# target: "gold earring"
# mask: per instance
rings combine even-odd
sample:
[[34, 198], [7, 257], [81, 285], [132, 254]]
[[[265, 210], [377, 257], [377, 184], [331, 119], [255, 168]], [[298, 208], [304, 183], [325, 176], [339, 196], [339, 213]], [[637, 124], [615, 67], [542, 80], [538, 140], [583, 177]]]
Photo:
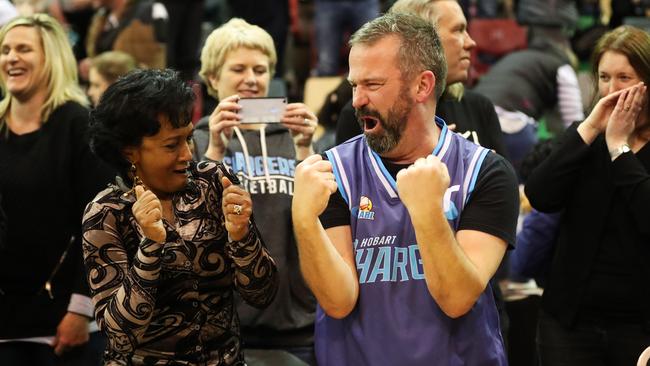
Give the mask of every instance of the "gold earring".
[[133, 181], [131, 189], [124, 193], [125, 197], [134, 192], [137, 185], [143, 185], [144, 187], [144, 184], [140, 178], [136, 173], [137, 169], [135, 163], [132, 163], [130, 167], [129, 172]]

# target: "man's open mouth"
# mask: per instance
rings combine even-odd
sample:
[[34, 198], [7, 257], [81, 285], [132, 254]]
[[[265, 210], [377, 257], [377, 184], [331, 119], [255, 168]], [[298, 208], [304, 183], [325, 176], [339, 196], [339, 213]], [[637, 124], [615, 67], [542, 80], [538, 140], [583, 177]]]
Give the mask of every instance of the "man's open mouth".
[[364, 131], [370, 131], [372, 130], [380, 124], [380, 120], [377, 118], [369, 116], [364, 116], [360, 118], [363, 123], [363, 127]]

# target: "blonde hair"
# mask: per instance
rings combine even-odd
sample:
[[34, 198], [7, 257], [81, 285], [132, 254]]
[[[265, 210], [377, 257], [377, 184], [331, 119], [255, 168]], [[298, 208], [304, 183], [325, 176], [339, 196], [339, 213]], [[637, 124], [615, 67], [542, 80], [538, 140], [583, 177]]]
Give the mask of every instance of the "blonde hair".
[[111, 84], [115, 82], [120, 77], [135, 69], [136, 67], [136, 61], [131, 55], [121, 51], [106, 51], [92, 58], [91, 63], [91, 67], [95, 69], [105, 80]]
[[[52, 17], [46, 14], [39, 13], [34, 15], [18, 17], [12, 20], [0, 29], [0, 45], [4, 40], [7, 34], [13, 28], [21, 26], [34, 28], [39, 33], [44, 56], [43, 68], [47, 87], [47, 97], [41, 108], [41, 118], [43, 122], [47, 121], [52, 111], [61, 105], [69, 101], [73, 101], [86, 106], [90, 103], [78, 84], [76, 61], [66, 34], [60, 24]], [[12, 95], [8, 92], [4, 78], [0, 77], [0, 85], [5, 95], [0, 102], [0, 130], [4, 127], [5, 117], [11, 106]]]
[[[438, 28], [438, 21], [443, 14], [437, 12], [434, 6], [435, 3], [443, 1], [456, 1], [454, 0], [397, 0], [388, 11], [392, 13], [396, 12], [413, 14], [433, 23], [437, 30]], [[464, 84], [461, 82], [457, 82], [450, 85], [447, 85], [443, 94], [444, 96], [457, 101], [461, 100], [464, 94]]]
[[208, 93], [214, 97], [219, 99], [218, 91], [213, 88], [210, 82], [210, 78], [219, 78], [223, 66], [228, 53], [232, 51], [243, 47], [260, 51], [269, 58], [269, 71], [270, 75], [274, 74], [277, 61], [277, 57], [273, 40], [267, 32], [258, 26], [249, 24], [245, 20], [238, 18], [234, 18], [229, 21], [212, 32], [207, 38], [201, 52], [201, 69], [199, 74], [207, 86]]
[[432, 5], [437, 2], [442, 0], [398, 0], [393, 4], [389, 10], [389, 12], [393, 12], [408, 13], [416, 15], [424, 19], [432, 22], [437, 28], [437, 22], [441, 15], [442, 14], [437, 13]]

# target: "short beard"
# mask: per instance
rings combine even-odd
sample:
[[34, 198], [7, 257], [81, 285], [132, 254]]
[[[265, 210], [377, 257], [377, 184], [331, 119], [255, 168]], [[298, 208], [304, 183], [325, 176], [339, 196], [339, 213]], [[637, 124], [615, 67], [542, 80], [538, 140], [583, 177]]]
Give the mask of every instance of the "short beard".
[[[360, 125], [366, 139], [368, 145], [372, 150], [381, 155], [390, 151], [396, 147], [401, 140], [408, 116], [414, 104], [412, 98], [409, 97], [406, 90], [400, 90], [400, 97], [388, 111], [388, 115], [385, 119], [378, 111], [369, 109], [365, 106], [355, 111], [355, 115]], [[381, 133], [373, 135], [364, 131], [364, 123], [362, 117], [373, 117], [379, 120], [384, 131]]]

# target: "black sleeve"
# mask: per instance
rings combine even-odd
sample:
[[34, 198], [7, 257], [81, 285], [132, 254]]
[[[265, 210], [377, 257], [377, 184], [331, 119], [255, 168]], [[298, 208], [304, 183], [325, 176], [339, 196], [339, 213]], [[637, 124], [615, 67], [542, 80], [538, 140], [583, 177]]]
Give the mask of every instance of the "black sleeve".
[[352, 101], [350, 101], [342, 108], [336, 127], [336, 137], [335, 141], [337, 145], [342, 143], [349, 139], [362, 133], [361, 127], [359, 125], [355, 116], [354, 108], [352, 106]]
[[170, 35], [169, 36], [170, 21], [168, 13], [161, 13], [160, 10], [155, 7], [163, 6], [167, 12], [167, 7], [162, 3], [151, 2], [150, 6], [142, 8], [142, 10], [146, 14], [137, 14], [135, 18], [139, 17], [145, 21], [145, 23], [151, 23], [153, 27], [155, 41], [163, 44], [168, 42]]
[[493, 104], [489, 99], [482, 95], [470, 90], [465, 90], [464, 94], [460, 101], [454, 97], [447, 95], [443, 95], [438, 104], [436, 114], [450, 124], [456, 124], [455, 131], [462, 134], [468, 131], [476, 132], [477, 136], [467, 136], [467, 139], [479, 144], [484, 147], [495, 151], [500, 155], [506, 157], [506, 151], [502, 133], [500, 123]]
[[318, 115], [319, 124], [323, 125], [327, 129], [335, 130], [342, 109], [352, 99], [352, 89], [348, 81], [344, 77], [336, 89], [328, 94], [322, 107]]
[[[350, 212], [348, 206], [340, 192], [338, 190], [330, 196], [328, 204], [324, 212], [319, 217], [323, 228], [327, 229], [333, 227], [350, 225]], [[323, 154], [322, 153], [323, 159], [327, 160], [327, 155]]]
[[591, 146], [585, 143], [577, 131], [579, 123], [575, 123], [567, 129], [553, 149], [550, 155], [539, 164], [531, 173], [525, 184], [525, 193], [534, 208], [542, 212], [557, 212], [563, 209], [567, 201], [575, 188], [585, 162], [590, 156], [591, 147], [599, 144], [602, 135], [593, 142]]
[[6, 215], [2, 207], [2, 197], [0, 194], [0, 251], [4, 248], [7, 229], [7, 220]]
[[489, 99], [479, 94], [476, 94], [479, 101], [480, 108], [479, 108], [482, 118], [483, 123], [482, 130], [483, 134], [486, 138], [485, 147], [492, 149], [502, 156], [507, 158], [507, 154], [503, 139], [503, 135], [498, 117], [493, 104]]
[[477, 230], [501, 238], [513, 249], [516, 241], [516, 229], [519, 210], [519, 195], [517, 178], [513, 168], [504, 158], [490, 151], [486, 157], [481, 167], [474, 190], [462, 212], [458, 230]]
[[628, 208], [629, 216], [633, 220], [640, 232], [646, 236], [650, 236], [650, 225], [648, 225], [648, 208], [650, 205], [650, 175], [635, 153], [629, 152], [621, 155], [612, 162], [612, 175], [615, 186], [619, 189], [624, 200]]

